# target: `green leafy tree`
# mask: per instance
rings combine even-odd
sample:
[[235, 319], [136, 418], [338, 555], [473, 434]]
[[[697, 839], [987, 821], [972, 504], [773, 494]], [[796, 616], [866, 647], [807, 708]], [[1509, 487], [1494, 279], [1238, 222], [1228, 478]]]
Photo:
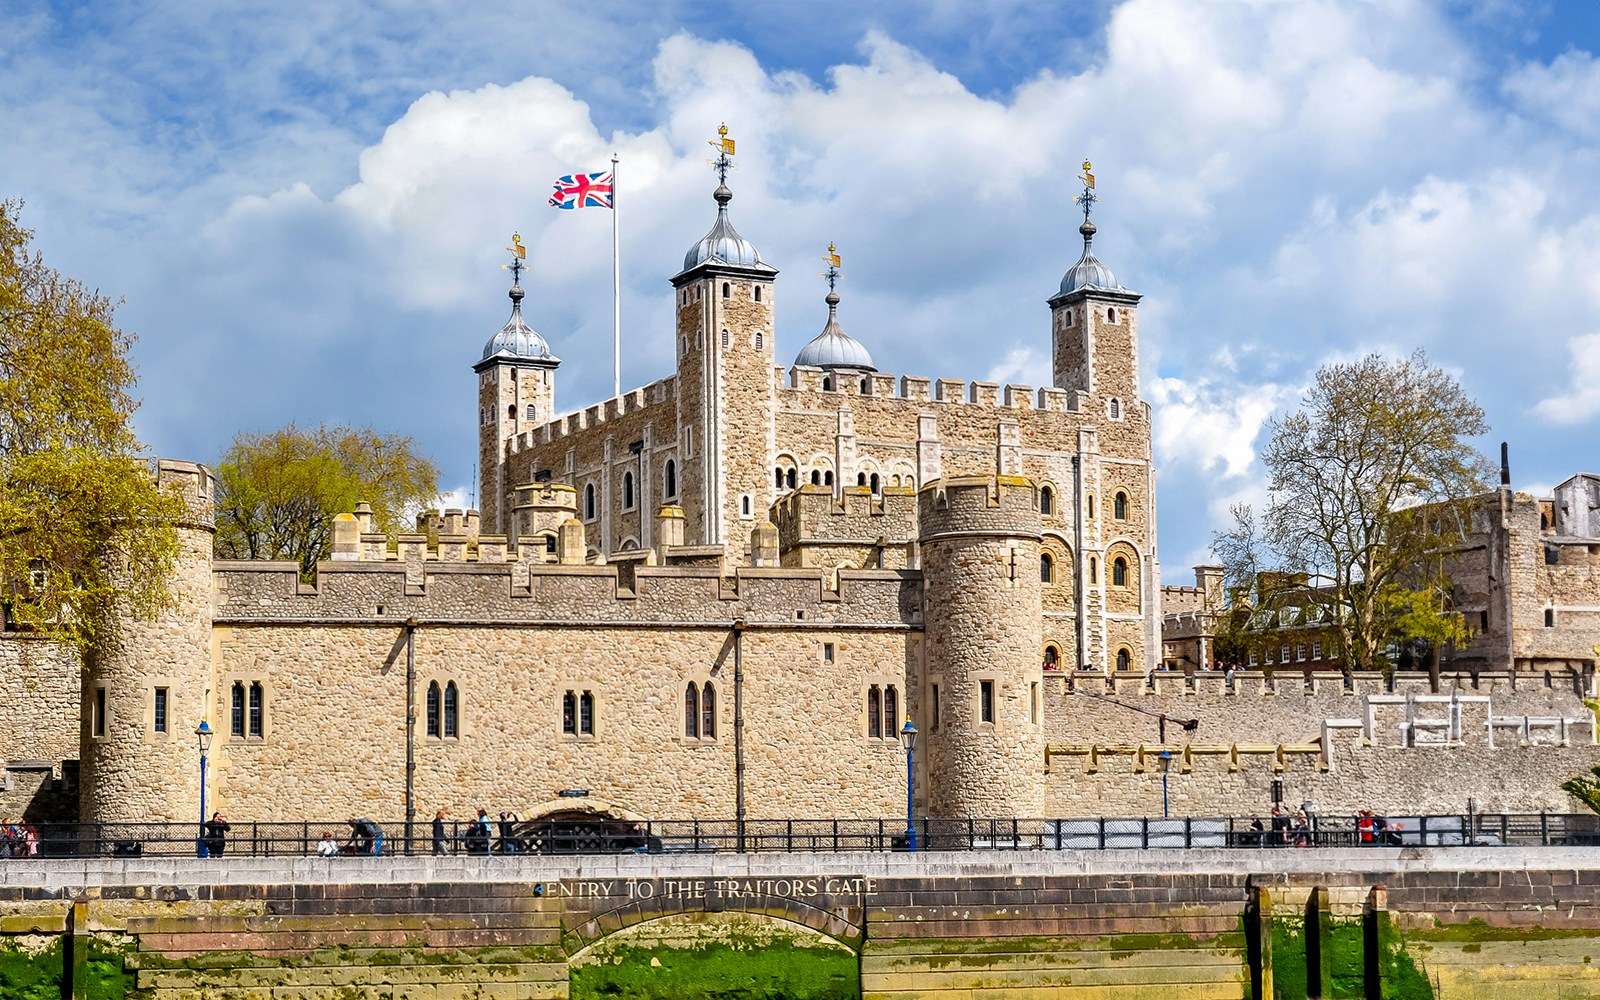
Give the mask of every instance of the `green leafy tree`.
[[395, 434], [383, 435], [368, 428], [322, 427], [307, 431], [292, 424], [272, 432], [238, 434], [216, 468], [217, 555], [229, 559], [292, 559], [299, 564], [302, 576], [310, 578], [318, 561], [327, 557], [331, 549], [334, 518], [364, 501], [372, 506], [379, 530], [393, 535], [416, 513], [438, 499], [438, 468], [418, 453], [410, 437]]
[[1593, 777], [1575, 777], [1562, 783], [1560, 787], [1593, 811], [1600, 814], [1600, 765], [1591, 769]]
[[101, 639], [113, 604], [146, 618], [171, 603], [170, 574], [178, 543], [172, 521], [182, 513], [182, 499], [159, 489], [143, 448], [131, 428], [136, 374], [129, 355], [135, 337], [115, 327], [113, 302], [45, 264], [29, 247], [34, 234], [19, 224], [20, 202], [0, 201], [0, 597], [9, 621], [86, 647]]
[[1277, 565], [1309, 571], [1326, 595], [1331, 624], [1329, 634], [1350, 669], [1389, 667], [1388, 646], [1420, 638], [1437, 645], [1466, 638], [1465, 624], [1449, 605], [1450, 586], [1442, 568], [1443, 552], [1466, 535], [1472, 498], [1488, 489], [1491, 464], [1469, 441], [1488, 430], [1483, 411], [1448, 373], [1431, 365], [1421, 350], [1394, 362], [1377, 355], [1319, 369], [1300, 410], [1270, 422], [1270, 440], [1261, 457], [1269, 475], [1270, 502], [1261, 518], [1261, 534]]

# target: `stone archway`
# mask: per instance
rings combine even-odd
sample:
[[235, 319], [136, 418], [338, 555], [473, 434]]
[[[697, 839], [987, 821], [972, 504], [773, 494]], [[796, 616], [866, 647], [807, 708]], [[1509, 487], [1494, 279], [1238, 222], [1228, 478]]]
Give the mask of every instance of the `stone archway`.
[[517, 834], [523, 850], [543, 854], [623, 853], [648, 849], [651, 845], [645, 829], [646, 817], [602, 799], [580, 798], [559, 798], [535, 804], [517, 823]]

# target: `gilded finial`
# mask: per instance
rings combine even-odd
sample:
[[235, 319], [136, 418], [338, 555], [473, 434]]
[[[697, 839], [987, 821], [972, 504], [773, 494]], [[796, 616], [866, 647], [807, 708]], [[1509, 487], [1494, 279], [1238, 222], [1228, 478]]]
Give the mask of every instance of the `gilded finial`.
[[513, 255], [510, 263], [501, 265], [502, 269], [513, 269], [514, 284], [520, 284], [520, 271], [526, 266], [527, 252], [521, 241], [519, 232], [514, 232], [512, 244], [504, 248]]
[[1088, 222], [1092, 205], [1099, 200], [1095, 192], [1096, 184], [1090, 161], [1086, 158], [1083, 162], [1082, 167], [1083, 172], [1077, 178], [1084, 183], [1083, 192], [1073, 199], [1082, 206], [1086, 224]]
[[828, 281], [831, 294], [835, 289], [836, 282], [841, 278], [840, 269], [842, 260], [834, 243], [830, 241], [826, 253], [822, 258], [828, 265], [827, 269], [820, 274]]
[[715, 159], [708, 161], [718, 172], [719, 182], [725, 186], [727, 173], [734, 165], [730, 159], [735, 153], [736, 147], [735, 140], [728, 138], [728, 129], [725, 123], [719, 126], [717, 132], [719, 138], [708, 142], [718, 153]]

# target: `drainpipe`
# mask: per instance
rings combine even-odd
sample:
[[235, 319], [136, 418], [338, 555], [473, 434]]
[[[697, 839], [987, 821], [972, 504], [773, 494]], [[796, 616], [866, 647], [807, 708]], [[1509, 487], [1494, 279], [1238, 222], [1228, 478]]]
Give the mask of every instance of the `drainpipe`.
[[742, 712], [743, 669], [742, 664], [742, 636], [747, 623], [742, 617], [733, 621], [734, 655], [734, 714], [736, 801], [736, 829], [737, 851], [742, 854], [746, 849], [745, 832], [746, 812], [745, 791], [744, 736], [744, 722]]
[[406, 644], [406, 747], [404, 800], [405, 812], [405, 853], [410, 856], [412, 849], [413, 827], [415, 815], [414, 793], [415, 763], [415, 695], [416, 679], [414, 649], [414, 638], [416, 623], [414, 618], [405, 622]]

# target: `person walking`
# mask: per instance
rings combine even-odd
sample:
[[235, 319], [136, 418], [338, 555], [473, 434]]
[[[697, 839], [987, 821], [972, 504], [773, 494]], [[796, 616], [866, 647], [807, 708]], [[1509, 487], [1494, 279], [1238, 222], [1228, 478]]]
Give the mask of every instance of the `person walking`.
[[232, 828], [218, 812], [213, 814], [212, 818], [203, 825], [203, 843], [209, 857], [222, 857], [226, 844], [226, 834]]
[[447, 843], [445, 818], [446, 814], [445, 810], [439, 808], [432, 822], [432, 852], [436, 857], [449, 854]]

